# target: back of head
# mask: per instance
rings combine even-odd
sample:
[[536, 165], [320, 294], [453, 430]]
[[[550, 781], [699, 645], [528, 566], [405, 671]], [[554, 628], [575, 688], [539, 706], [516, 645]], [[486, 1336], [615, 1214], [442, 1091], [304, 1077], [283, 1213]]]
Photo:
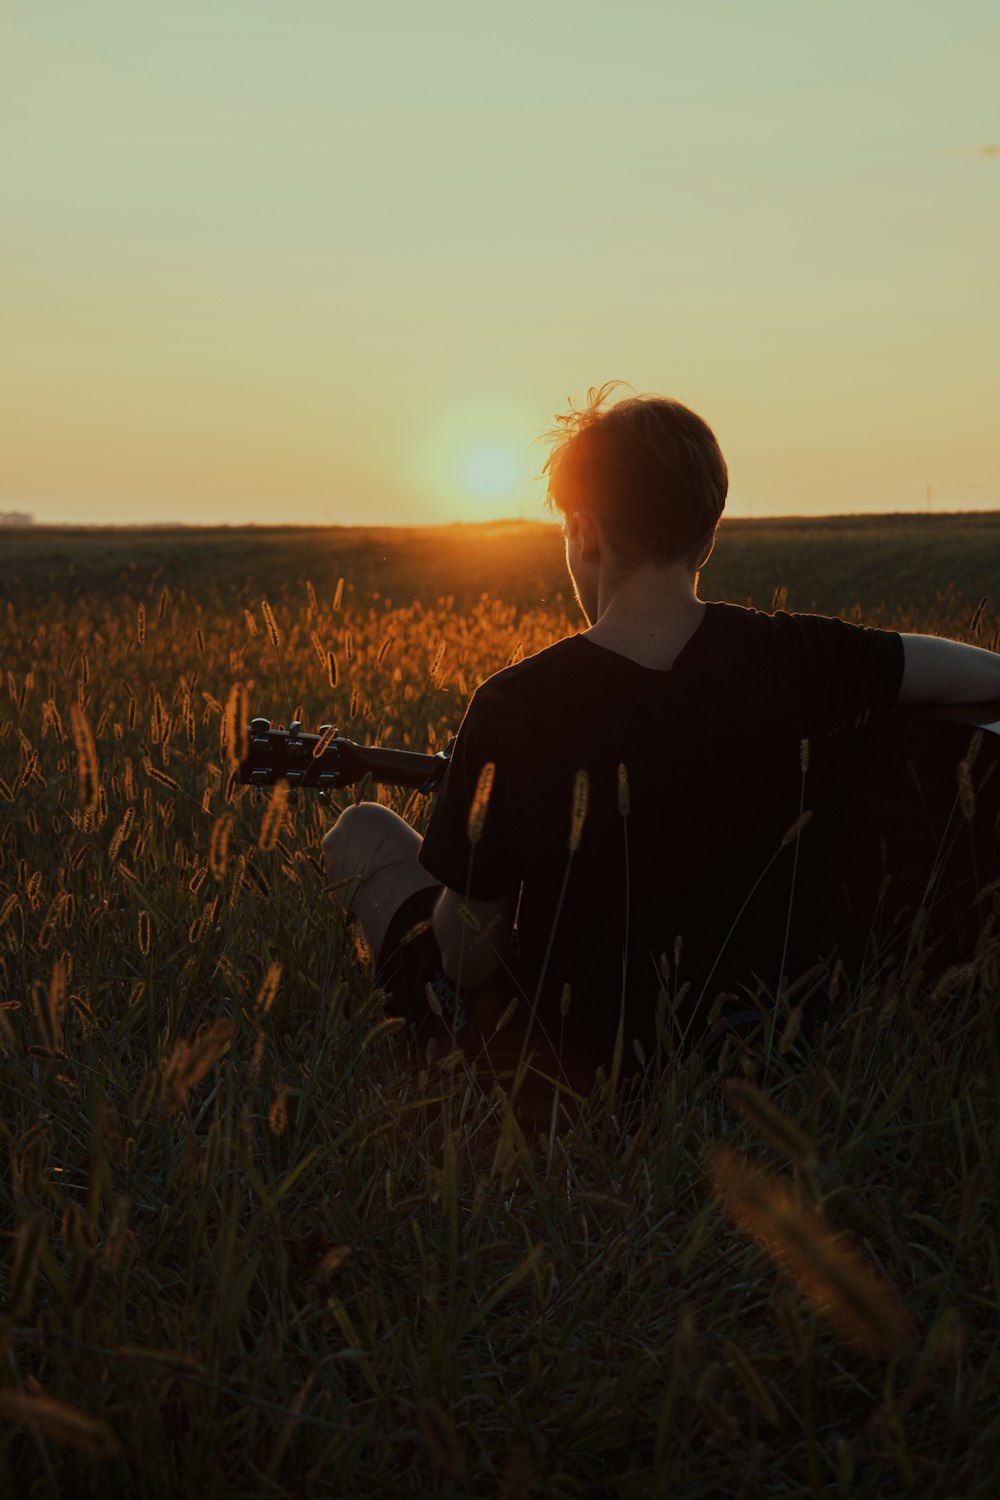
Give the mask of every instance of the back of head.
[[546, 466], [549, 502], [563, 513], [587, 512], [598, 522], [603, 538], [623, 563], [665, 565], [681, 560], [696, 565], [713, 538], [724, 507], [728, 484], [727, 466], [712, 430], [697, 414], [673, 399], [657, 396], [635, 396], [606, 404], [618, 381], [588, 391], [587, 406], [556, 417], [557, 426], [549, 434], [553, 444]]

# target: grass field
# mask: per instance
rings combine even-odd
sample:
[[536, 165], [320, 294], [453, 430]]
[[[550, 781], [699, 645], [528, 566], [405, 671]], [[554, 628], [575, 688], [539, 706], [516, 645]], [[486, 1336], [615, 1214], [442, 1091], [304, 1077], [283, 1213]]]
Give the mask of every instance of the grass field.
[[[6, 1495], [262, 1496], [992, 1496], [1000, 1486], [1000, 1303], [998, 942], [991, 938], [933, 987], [914, 969], [853, 992], [835, 971], [812, 981], [832, 993], [834, 1021], [809, 1045], [795, 1037], [795, 995], [783, 997], [757, 1043], [719, 1069], [661, 1058], [634, 1088], [598, 1088], [579, 1119], [527, 1140], [501, 1097], [484, 1098], [454, 1057], [411, 1068], [323, 879], [319, 843], [333, 813], [306, 799], [271, 817], [233, 783], [230, 720], [242, 683], [251, 710], [313, 725], [332, 717], [354, 738], [426, 749], [443, 743], [480, 678], [576, 626], [554, 529], [514, 525], [429, 531], [28, 531], [0, 535], [0, 1027], [4, 1202], [0, 1489]], [[1000, 566], [1000, 519], [987, 515], [729, 523], [703, 581], [703, 595], [847, 612], [867, 621], [998, 643], [993, 607], [972, 618]], [[421, 827], [427, 804], [392, 791], [382, 795]]]
[[[332, 593], [338, 577], [344, 576], [347, 601], [372, 595], [404, 604], [452, 596], [462, 609], [485, 593], [524, 609], [552, 604], [568, 594], [559, 533], [555, 526], [512, 522], [478, 526], [426, 528], [309, 528], [101, 529], [38, 528], [0, 534], [4, 597], [37, 599], [52, 590], [65, 600], [86, 592], [153, 598], [167, 582], [199, 599], [224, 599], [238, 606], [299, 589], [308, 577], [320, 594]], [[790, 608], [847, 614], [860, 605], [868, 619], [894, 612], [972, 606], [993, 588], [1000, 561], [1000, 511], [954, 515], [905, 515], [724, 521], [718, 548], [703, 575], [703, 595], [768, 607], [777, 587], [786, 588]]]

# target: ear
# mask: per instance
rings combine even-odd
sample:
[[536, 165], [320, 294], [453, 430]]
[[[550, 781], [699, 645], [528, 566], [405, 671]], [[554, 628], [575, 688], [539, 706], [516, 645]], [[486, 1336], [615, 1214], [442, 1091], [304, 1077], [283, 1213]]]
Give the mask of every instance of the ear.
[[717, 539], [718, 531], [718, 523], [717, 523], [710, 536], [703, 550], [699, 556], [695, 569], [696, 573], [706, 564], [712, 554]]
[[590, 562], [596, 560], [601, 554], [601, 541], [599, 529], [590, 513], [585, 511], [573, 511], [566, 514], [566, 533], [567, 543], [583, 561]]

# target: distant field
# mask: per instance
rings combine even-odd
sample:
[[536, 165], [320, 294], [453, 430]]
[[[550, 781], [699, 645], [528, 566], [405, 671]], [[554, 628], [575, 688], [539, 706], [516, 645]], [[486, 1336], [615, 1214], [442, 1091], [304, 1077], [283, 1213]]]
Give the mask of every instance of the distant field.
[[[301, 587], [308, 577], [320, 593], [331, 592], [342, 575], [347, 598], [379, 595], [399, 604], [450, 596], [463, 608], [486, 592], [520, 608], [549, 607], [569, 598], [558, 527], [516, 522], [488, 525], [411, 528], [242, 528], [99, 529], [41, 528], [0, 534], [3, 593], [15, 599], [54, 591], [65, 597], [91, 590], [140, 598], [170, 583], [195, 597], [206, 584], [240, 604]], [[790, 608], [848, 613], [857, 605], [872, 619], [945, 600], [970, 609], [1000, 578], [1000, 513], [979, 512], [956, 515], [905, 515], [727, 521], [702, 582], [702, 595], [770, 606], [776, 587], [785, 586]]]

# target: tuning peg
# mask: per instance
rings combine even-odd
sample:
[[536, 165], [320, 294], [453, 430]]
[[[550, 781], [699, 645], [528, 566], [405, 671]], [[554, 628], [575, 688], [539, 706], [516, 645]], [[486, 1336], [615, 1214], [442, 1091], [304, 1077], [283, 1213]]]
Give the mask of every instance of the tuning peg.
[[301, 721], [297, 720], [293, 720], [289, 726], [288, 734], [290, 739], [297, 739], [301, 731]]
[[253, 717], [250, 723], [251, 732], [256, 735], [262, 735], [267, 733], [270, 728], [270, 720], [265, 717]]

